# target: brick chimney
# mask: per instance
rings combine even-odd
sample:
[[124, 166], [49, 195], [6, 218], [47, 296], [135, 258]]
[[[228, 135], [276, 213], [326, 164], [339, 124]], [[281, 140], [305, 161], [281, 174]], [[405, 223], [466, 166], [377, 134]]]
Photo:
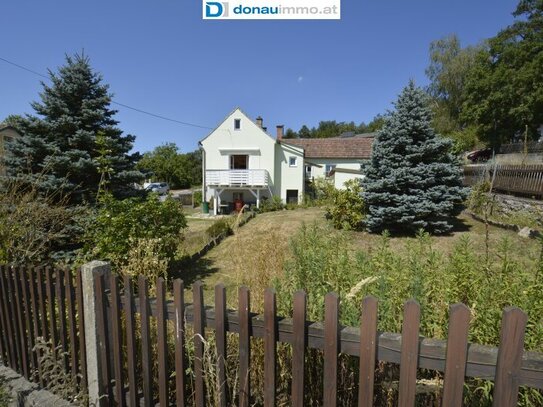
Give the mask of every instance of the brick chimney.
[[277, 136], [276, 137], [279, 141], [283, 139], [284, 131], [284, 125], [277, 125], [276, 128], [277, 132]]
[[260, 116], [259, 115], [256, 119], [256, 123], [258, 127], [263, 128], [263, 118]]

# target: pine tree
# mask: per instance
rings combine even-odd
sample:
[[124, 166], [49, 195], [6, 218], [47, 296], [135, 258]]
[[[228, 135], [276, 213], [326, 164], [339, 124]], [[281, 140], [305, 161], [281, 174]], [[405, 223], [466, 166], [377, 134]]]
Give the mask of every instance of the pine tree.
[[[101, 177], [100, 167], [106, 159], [108, 163], [110, 177], [108, 184], [110, 191], [118, 195], [130, 194], [132, 183], [141, 179], [143, 175], [133, 167], [140, 154], [129, 154], [135, 139], [132, 135], [123, 136], [114, 117], [116, 111], [110, 108], [112, 95], [108, 92], [109, 86], [102, 83], [102, 76], [92, 70], [89, 58], [83, 55], [66, 56], [66, 64], [58, 69], [58, 73], [49, 71], [51, 86], [42, 82], [43, 90], [40, 94], [41, 101], [30, 104], [37, 115], [30, 115], [18, 120], [18, 128], [24, 136], [10, 144], [6, 164], [9, 177], [35, 182], [44, 193], [55, 191], [69, 192], [73, 202], [92, 201], [96, 199]], [[108, 149], [106, 158], [100, 144], [100, 140], [107, 141]]]
[[459, 214], [466, 192], [462, 185], [461, 171], [457, 158], [450, 152], [451, 142], [435, 133], [431, 126], [431, 111], [427, 103], [427, 95], [411, 81], [400, 95], [395, 105], [395, 110], [388, 115], [383, 128], [377, 133], [370, 161], [366, 166], [366, 177], [363, 182], [364, 196], [368, 210], [366, 225], [369, 230], [375, 232], [386, 230], [398, 233], [414, 233], [421, 229], [437, 234], [445, 233], [451, 230], [453, 218]]

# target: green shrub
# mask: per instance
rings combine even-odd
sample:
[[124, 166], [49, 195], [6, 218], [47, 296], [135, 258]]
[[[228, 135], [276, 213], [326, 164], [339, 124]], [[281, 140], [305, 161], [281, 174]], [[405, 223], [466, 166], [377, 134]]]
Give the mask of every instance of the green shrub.
[[263, 212], [268, 212], [280, 210], [284, 209], [285, 207], [280, 197], [276, 196], [272, 196], [271, 198], [267, 199], [263, 199], [260, 206], [260, 211]]
[[[502, 239], [491, 253], [490, 262], [481, 261], [482, 247], [478, 247], [468, 238], [459, 238], [450, 255], [444, 255], [434, 248], [433, 238], [427, 233], [419, 232], [416, 238], [407, 240], [400, 246], [384, 232], [379, 245], [370, 250], [354, 250], [349, 241], [349, 234], [316, 225], [304, 226], [292, 239], [283, 274], [274, 280], [280, 315], [292, 315], [292, 295], [299, 289], [306, 290], [308, 320], [322, 320], [324, 295], [332, 290], [338, 294], [341, 302], [341, 324], [358, 327], [361, 299], [370, 294], [379, 299], [379, 331], [401, 332], [403, 304], [412, 297], [420, 303], [422, 312], [420, 334], [426, 337], [446, 339], [448, 332], [448, 316], [450, 303], [462, 302], [469, 306], [472, 314], [469, 340], [476, 343], [497, 346], [503, 309], [511, 305], [521, 307], [528, 315], [525, 343], [526, 350], [543, 351], [543, 325], [540, 320], [543, 310], [543, 299], [540, 294], [543, 287], [541, 271], [543, 264], [543, 241], [540, 254], [536, 249], [527, 259], [516, 257], [510, 240]], [[481, 380], [471, 379], [467, 381], [466, 404], [471, 405], [477, 399], [480, 405], [491, 405], [491, 386]], [[541, 394], [533, 389], [521, 389], [520, 405], [529, 406], [541, 405]], [[421, 372], [425, 379], [434, 379], [432, 372]]]
[[169, 197], [162, 203], [157, 194], [149, 194], [145, 199], [133, 198], [118, 200], [109, 195], [103, 198], [95, 220], [90, 224], [85, 236], [85, 245], [82, 252], [82, 260], [97, 259], [109, 260], [115, 268], [128, 264], [131, 249], [142, 239], [158, 239], [155, 248], [158, 258], [170, 261], [174, 259], [179, 242], [183, 237], [183, 230], [186, 226], [186, 221], [181, 204]]
[[331, 219], [334, 227], [338, 229], [355, 230], [361, 228], [365, 213], [365, 208], [363, 199], [361, 195], [362, 189], [359, 180], [354, 179], [345, 182], [345, 189], [337, 190], [333, 190], [331, 203], [327, 206], [326, 213], [327, 217]]
[[198, 190], [193, 191], [193, 202], [194, 207], [198, 207], [201, 205], [202, 201], [202, 192], [199, 188]]
[[485, 210], [487, 205], [490, 201], [488, 194], [490, 190], [490, 181], [482, 181], [472, 186], [469, 194], [467, 200], [467, 205], [468, 209], [477, 214], [482, 214]]
[[322, 177], [315, 177], [308, 187], [307, 191], [308, 201], [315, 205], [325, 205], [331, 202], [333, 198], [336, 189], [330, 179]]
[[214, 240], [222, 236], [227, 236], [232, 234], [233, 228], [233, 217], [224, 217], [226, 218], [221, 218], [215, 221], [212, 225], [207, 228], [206, 233], [210, 240]]

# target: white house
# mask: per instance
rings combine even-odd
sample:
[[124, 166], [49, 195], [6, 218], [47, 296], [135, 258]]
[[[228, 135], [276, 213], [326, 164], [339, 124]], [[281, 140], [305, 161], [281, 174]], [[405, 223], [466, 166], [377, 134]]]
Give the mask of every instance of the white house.
[[363, 136], [341, 137], [326, 139], [283, 139], [283, 125], [276, 126], [277, 133], [275, 138], [268, 133], [261, 117], [253, 121], [237, 107], [206, 137], [199, 142], [203, 155], [203, 196], [207, 201], [213, 200], [214, 212], [231, 210], [235, 201], [254, 204], [259, 208], [261, 201], [278, 195], [284, 203], [299, 202], [303, 196], [306, 183], [313, 178], [320, 176], [333, 177], [336, 187], [340, 188], [346, 180], [361, 177], [360, 164], [370, 157], [373, 136]]

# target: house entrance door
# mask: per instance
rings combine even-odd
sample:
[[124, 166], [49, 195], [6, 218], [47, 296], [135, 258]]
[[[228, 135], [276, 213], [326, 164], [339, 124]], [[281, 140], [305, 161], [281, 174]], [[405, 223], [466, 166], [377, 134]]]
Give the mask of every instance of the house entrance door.
[[231, 155], [230, 158], [230, 169], [240, 169], [244, 170], [248, 169], [248, 160], [249, 156], [247, 155]]

